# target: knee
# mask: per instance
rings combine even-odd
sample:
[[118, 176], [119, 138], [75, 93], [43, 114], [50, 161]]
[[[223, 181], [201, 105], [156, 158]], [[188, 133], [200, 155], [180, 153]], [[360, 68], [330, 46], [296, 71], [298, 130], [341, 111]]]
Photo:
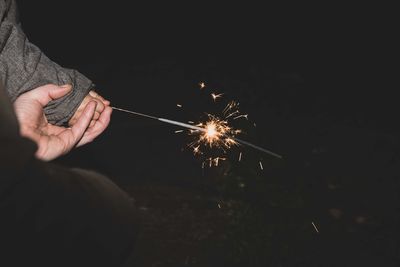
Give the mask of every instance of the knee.
[[117, 260], [126, 258], [127, 254], [132, 253], [133, 249], [140, 227], [139, 217], [136, 212], [133, 198], [131, 197], [105, 176], [92, 171], [79, 169], [73, 169], [72, 171], [77, 174], [77, 178], [84, 189], [85, 193], [89, 197], [87, 205], [89, 216], [88, 216], [90, 232], [95, 238], [100, 246], [113, 258]]

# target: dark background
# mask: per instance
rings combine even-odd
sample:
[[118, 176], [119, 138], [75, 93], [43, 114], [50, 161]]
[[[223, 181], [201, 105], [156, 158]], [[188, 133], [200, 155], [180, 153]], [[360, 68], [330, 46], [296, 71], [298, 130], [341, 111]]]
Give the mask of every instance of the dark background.
[[[197, 118], [198, 114], [207, 109], [197, 83], [206, 81], [207, 90], [225, 92], [227, 98], [239, 100], [243, 109], [257, 125], [257, 132], [248, 137], [257, 144], [283, 155], [285, 160], [280, 161], [248, 149], [249, 160], [239, 164], [232, 162], [202, 172], [201, 163], [185, 150], [185, 138], [174, 133], [174, 127], [116, 112], [107, 131], [93, 143], [57, 161], [65, 165], [90, 168], [106, 174], [135, 197], [144, 219], [143, 237], [139, 240], [138, 262], [143, 266], [265, 266], [396, 266], [398, 262], [398, 213], [399, 165], [398, 80], [398, 68], [391, 49], [390, 16], [378, 19], [379, 11], [367, 12], [358, 7], [288, 6], [283, 7], [240, 5], [217, 6], [198, 3], [187, 5], [129, 3], [125, 1], [19, 1], [22, 25], [30, 40], [42, 49], [49, 57], [63, 66], [77, 69], [95, 82], [99, 92], [116, 106], [183, 121]], [[262, 157], [265, 171], [259, 170], [257, 163]], [[318, 225], [319, 233], [314, 230], [311, 221]], [[176, 103], [184, 104], [184, 109], [177, 109]]]

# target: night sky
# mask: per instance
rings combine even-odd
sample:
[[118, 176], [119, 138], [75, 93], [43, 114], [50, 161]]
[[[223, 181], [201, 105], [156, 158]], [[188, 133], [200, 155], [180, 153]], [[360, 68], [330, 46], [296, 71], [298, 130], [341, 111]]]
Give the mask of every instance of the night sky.
[[[274, 233], [253, 246], [269, 248], [271, 255], [257, 248], [230, 264], [236, 266], [395, 266], [398, 262], [399, 178], [400, 162], [398, 86], [398, 68], [391, 67], [394, 61], [386, 22], [376, 23], [374, 17], [349, 10], [339, 13], [320, 7], [317, 15], [305, 6], [265, 7], [235, 5], [223, 6], [206, 6], [199, 2], [186, 6], [129, 3], [125, 1], [72, 1], [20, 1], [22, 25], [29, 39], [60, 65], [78, 70], [93, 80], [99, 93], [110, 100], [115, 106], [162, 117], [185, 121], [192, 120], [211, 106], [200, 91], [198, 83], [204, 80], [210, 93], [216, 91], [225, 93], [224, 97], [240, 101], [242, 108], [257, 125], [257, 130], [248, 135], [249, 140], [284, 156], [282, 162], [247, 148], [246, 152], [253, 161], [229, 165], [230, 177], [238, 177], [248, 186], [242, 191], [236, 188], [232, 179], [221, 178], [223, 170], [208, 169], [204, 173], [198, 160], [185, 148], [186, 136], [175, 134], [176, 127], [114, 111], [111, 124], [105, 133], [93, 143], [57, 160], [59, 164], [94, 169], [107, 175], [134, 196], [140, 205], [151, 206], [156, 211], [168, 208], [176, 213], [188, 211], [175, 207], [179, 201], [159, 206], [150, 198], [160, 199], [160, 193], [167, 197], [183, 194], [185, 199], [200, 196], [207, 204], [214, 198], [241, 204], [231, 209], [239, 213], [242, 204], [252, 206], [258, 219], [243, 222], [243, 229], [255, 222], [270, 221], [266, 229]], [[204, 262], [211, 266], [225, 266], [229, 260], [219, 258], [213, 262], [211, 251]], [[198, 211], [212, 209], [202, 202], [200, 206], [189, 204], [188, 209]], [[206, 266], [199, 263], [202, 253], [194, 250], [189, 253], [197, 255], [198, 262], [192, 261], [192, 266]], [[235, 248], [223, 246], [218, 250], [229, 255]], [[176, 216], [168, 219], [168, 226], [180, 223]], [[239, 230], [244, 241], [253, 231]], [[263, 158], [265, 171], [259, 171], [258, 158]], [[156, 235], [142, 243], [160, 242]], [[161, 262], [167, 262], [167, 254], [159, 253]], [[192, 214], [194, 223], [205, 216]], [[317, 223], [319, 234], [314, 230], [311, 221]], [[183, 104], [182, 110], [176, 107], [177, 103]]]

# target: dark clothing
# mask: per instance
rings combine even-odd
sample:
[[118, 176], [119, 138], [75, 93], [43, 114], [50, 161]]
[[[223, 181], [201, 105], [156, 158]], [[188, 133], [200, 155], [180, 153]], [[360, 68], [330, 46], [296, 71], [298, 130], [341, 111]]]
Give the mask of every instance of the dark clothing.
[[18, 135], [18, 126], [9, 101], [4, 91], [0, 85], [0, 266], [97, 266], [107, 266], [114, 267], [119, 266], [131, 256], [137, 231], [137, 227], [133, 201], [130, 197], [104, 176], [91, 171], [64, 168], [50, 163], [41, 162], [33, 157], [37, 146], [29, 140], [22, 138]]
[[35, 143], [27, 139], [20, 137], [18, 125], [11, 102], [23, 93], [45, 84], [73, 84], [73, 92], [58, 100], [52, 102], [44, 109], [49, 122], [60, 124], [66, 123], [72, 115], [92, 86], [92, 82], [76, 71], [62, 68], [50, 60], [35, 46], [28, 41], [19, 24], [15, 1], [0, 0], [0, 80], [4, 81], [0, 85], [0, 266], [8, 267], [19, 266], [86, 266], [106, 266], [113, 267], [120, 266], [131, 257], [137, 230], [133, 201], [130, 197], [107, 178], [94, 172], [84, 170], [70, 169], [37, 160], [34, 155], [37, 148]]
[[59, 85], [70, 84], [73, 86], [73, 91], [63, 98], [50, 102], [45, 109], [46, 116], [50, 123], [59, 125], [66, 124], [75, 112], [84, 98], [93, 87], [93, 83], [87, 78], [75, 70], [63, 68], [57, 64], [53, 62], [41, 52], [39, 48], [29, 42], [23, 31], [19, 22], [17, 8], [15, 0], [0, 0], [0, 79], [3, 83], [12, 102], [20, 95], [25, 92], [46, 84], [55, 84]]

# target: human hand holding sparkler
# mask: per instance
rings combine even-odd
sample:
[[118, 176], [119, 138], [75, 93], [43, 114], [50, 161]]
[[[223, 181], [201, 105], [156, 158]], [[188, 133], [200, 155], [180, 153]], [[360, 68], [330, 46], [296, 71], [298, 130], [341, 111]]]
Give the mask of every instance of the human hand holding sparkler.
[[91, 101], [97, 103], [95, 112], [87, 129], [82, 139], [79, 144], [79, 146], [83, 145], [92, 141], [96, 138], [102, 133], [103, 133], [108, 126], [111, 119], [112, 110], [110, 106], [110, 101], [106, 100], [101, 96], [94, 91], [90, 91], [88, 95], [84, 99], [79, 107], [69, 122], [69, 126], [74, 126], [80, 118], [84, 113], [86, 107]]
[[[49, 161], [69, 152], [73, 148], [87, 143], [94, 139], [94, 135], [99, 131], [100, 126], [93, 126], [91, 130], [88, 127], [95, 113], [96, 107], [96, 102], [90, 101], [86, 106], [80, 117], [71, 128], [66, 128], [50, 124], [45, 117], [43, 109], [51, 100], [59, 99], [69, 93], [72, 89], [70, 85], [61, 86], [51, 85], [44, 85], [19, 96], [14, 103], [14, 107], [20, 126], [20, 131], [21, 135], [32, 140], [37, 144], [38, 148], [36, 153], [36, 157], [42, 160]], [[99, 118], [100, 125], [108, 125], [111, 109], [106, 110], [103, 116]]]
[[93, 127], [94, 126], [101, 115], [108, 106], [110, 106], [110, 101], [106, 100], [96, 92], [92, 90], [89, 93], [84, 99], [72, 117], [69, 122], [69, 125], [72, 126], [75, 124], [82, 114], [87, 104], [91, 101], [95, 101], [97, 104], [95, 114], [92, 119], [90, 123], [89, 127]]

